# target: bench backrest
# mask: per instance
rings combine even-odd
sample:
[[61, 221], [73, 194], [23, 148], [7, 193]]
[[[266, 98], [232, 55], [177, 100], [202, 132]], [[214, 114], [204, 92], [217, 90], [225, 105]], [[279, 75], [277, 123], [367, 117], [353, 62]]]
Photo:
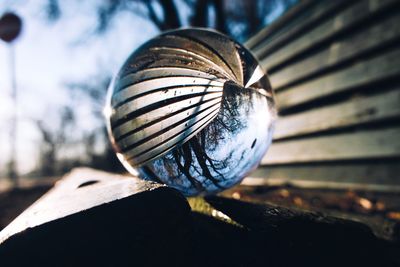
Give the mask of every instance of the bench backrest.
[[380, 190], [400, 191], [400, 4], [399, 0], [362, 0], [358, 1], [342, 0], [329, 1], [307, 0], [299, 3], [278, 20], [261, 31], [249, 40], [245, 44], [258, 58], [269, 74], [275, 93], [280, 116], [275, 127], [274, 142], [262, 162], [262, 166], [250, 176], [263, 179], [247, 179], [244, 183], [276, 183], [287, 182], [305, 186], [368, 188]]

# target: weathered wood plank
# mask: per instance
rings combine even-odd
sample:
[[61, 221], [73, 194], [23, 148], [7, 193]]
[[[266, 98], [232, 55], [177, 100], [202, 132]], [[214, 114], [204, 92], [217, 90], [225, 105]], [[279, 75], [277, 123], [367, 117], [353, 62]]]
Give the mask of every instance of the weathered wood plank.
[[[136, 178], [130, 178], [120, 175], [111, 175], [104, 172], [92, 170], [86, 167], [81, 169], [76, 169], [61, 180], [57, 182], [54, 188], [43, 196], [25, 211], [0, 233], [0, 244], [9, 237], [28, 228], [33, 228], [42, 224], [65, 217], [72, 214], [115, 200], [117, 198], [124, 198], [136, 193], [150, 189], [155, 189], [161, 186], [156, 184], [147, 184]], [[107, 186], [101, 186], [105, 181]], [[86, 197], [92, 193], [92, 197]], [[81, 199], [77, 203], [76, 199]]]
[[391, 158], [400, 156], [400, 127], [394, 127], [396, 128], [371, 130], [353, 133], [344, 133], [332, 135], [277, 142], [272, 145], [261, 163], [264, 164], [282, 164], [321, 161], [352, 160], [362, 159]]
[[[272, 204], [267, 200], [261, 202], [256, 198], [239, 201], [235, 199], [216, 196], [210, 196], [203, 199], [199, 198], [190, 200], [193, 211], [194, 222], [197, 226], [194, 242], [198, 243], [194, 260], [195, 266], [324, 266], [343, 266], [369, 266], [384, 265], [389, 257], [382, 257], [381, 252], [374, 243], [378, 241], [376, 237], [394, 240], [388, 234], [392, 228], [387, 229], [385, 234], [378, 230], [383, 229], [383, 224], [379, 224], [380, 229], [374, 227], [366, 221], [358, 221], [328, 216], [323, 212], [312, 212], [291, 207], [286, 208], [281, 205]], [[226, 223], [213, 219], [218, 216], [225, 218]], [[330, 259], [332, 251], [341, 256]], [[231, 221], [235, 221], [240, 227], [232, 225]], [[217, 259], [222, 256], [223, 261]], [[397, 226], [393, 223], [388, 226]], [[330, 258], [329, 265], [326, 259]], [[240, 195], [245, 196], [240, 190]]]
[[[264, 246], [259, 255], [264, 255], [262, 264], [258, 265], [249, 260], [245, 266], [293, 266], [297, 265], [304, 266], [359, 266], [374, 266], [380, 263], [387, 265], [376, 245], [371, 247], [371, 242], [374, 238], [372, 228], [368, 225], [355, 221], [351, 221], [327, 216], [323, 213], [305, 211], [284, 207], [266, 202], [260, 203], [241, 201], [219, 197], [206, 197], [207, 203], [220, 212], [228, 216], [245, 227], [250, 232], [255, 231], [256, 238], [253, 240], [262, 240]], [[332, 251], [336, 252], [339, 257], [332, 257]], [[252, 246], [254, 242], [240, 242]], [[304, 245], [303, 241], [307, 239], [307, 246]], [[259, 251], [251, 246], [251, 250]], [[312, 259], [307, 259], [310, 254]], [[294, 256], [295, 261], [291, 262]], [[296, 251], [293, 256], [293, 250]]]
[[353, 88], [367, 85], [380, 80], [389, 78], [400, 74], [400, 47], [380, 55], [357, 63], [347, 67], [306, 82], [294, 86], [282, 91], [278, 91], [276, 95], [277, 102], [279, 109], [285, 109], [336, 93], [348, 90]]
[[400, 169], [400, 160], [393, 161], [373, 162], [368, 161], [364, 162], [334, 163], [308, 163], [282, 166], [278, 165], [272, 166], [261, 166], [244, 179], [241, 184], [251, 186], [274, 186], [287, 184], [299, 187], [312, 188], [324, 188], [366, 190], [400, 192], [400, 181], [399, 177]]
[[282, 63], [330, 38], [339, 33], [344, 31], [369, 18], [372, 14], [389, 7], [394, 4], [399, 3], [395, 0], [384, 0], [380, 1], [360, 1], [351, 7], [344, 10], [335, 16], [329, 17], [325, 22], [318, 25], [317, 27], [293, 41], [288, 43], [280, 49], [271, 54], [263, 57], [262, 54], [256, 53], [261, 59], [262, 57], [261, 64], [266, 70], [273, 68]]
[[[362, 223], [369, 227], [378, 238], [385, 240], [389, 240], [393, 242], [400, 241], [400, 237], [398, 230], [400, 223], [380, 215], [381, 210], [377, 211], [376, 202], [380, 203], [378, 209], [384, 207], [388, 210], [393, 209], [398, 211], [399, 200], [395, 194], [386, 194], [389, 192], [360, 192], [350, 193], [348, 188], [337, 189], [313, 188], [300, 188], [285, 184], [272, 187], [268, 184], [251, 185], [247, 186], [242, 184], [223, 193], [222, 195], [229, 198], [240, 199], [248, 202], [262, 204], [270, 204], [271, 202], [281, 207], [293, 207], [294, 205], [299, 209], [310, 210], [338, 218], [349, 220]], [[370, 210], [359, 204], [366, 199], [371, 200], [372, 206]], [[337, 210], [340, 205], [343, 209]]]
[[335, 129], [362, 124], [379, 121], [391, 118], [400, 118], [400, 86], [395, 91], [391, 91], [376, 95], [364, 97], [351, 98], [346, 102], [311, 110], [289, 116], [281, 117], [277, 120], [274, 133], [274, 140], [290, 137], [328, 130]]
[[[317, 14], [311, 10], [314, 10], [314, 5], [320, 4], [320, 1], [312, 0], [304, 0], [299, 3], [295, 5], [287, 11], [285, 15], [280, 17], [267, 27], [266, 27], [261, 30], [255, 35], [248, 40], [244, 44], [247, 48], [255, 50], [269, 41], [274, 38], [272, 36], [276, 35], [282, 32], [282, 28], [286, 28], [287, 26], [297, 22], [298, 23], [300, 22], [305, 23], [304, 18], [304, 13], [311, 14], [314, 18]], [[309, 20], [312, 18], [309, 16], [305, 17]]]
[[280, 29], [275, 32], [272, 36], [268, 34], [264, 35], [264, 40], [257, 45], [253, 50], [254, 53], [257, 57], [262, 58], [290, 42], [295, 38], [299, 37], [305, 32], [319, 24], [333, 13], [348, 5], [357, 1], [358, 0], [353, 0], [347, 1], [339, 0], [337, 1], [330, 1], [326, 2], [318, 1], [314, 1], [310, 7], [304, 10], [299, 10], [297, 14], [290, 20], [287, 20], [285, 15], [280, 19], [285, 21], [282, 24]]
[[300, 79], [317, 73], [321, 73], [326, 69], [334, 66], [350, 59], [356, 58], [372, 50], [383, 46], [392, 41], [400, 36], [400, 27], [398, 26], [400, 21], [400, 13], [398, 13], [385, 17], [382, 21], [378, 21], [375, 25], [365, 28], [360, 31], [349, 34], [334, 42], [325, 49], [309, 56], [304, 59], [290, 65], [282, 69], [275, 73], [270, 74], [270, 80], [272, 85], [275, 90], [278, 90], [283, 87]]
[[[175, 190], [159, 184], [141, 180], [131, 177], [125, 177], [88, 169], [77, 169], [62, 180], [51, 190], [18, 217], [0, 233], [0, 257], [2, 266], [105, 266], [160, 265], [165, 264], [165, 258], [169, 259], [170, 265], [181, 266], [188, 252], [188, 233], [190, 229], [190, 208], [184, 197]], [[156, 250], [158, 257], [153, 257]]]
[[249, 177], [243, 180], [243, 186], [261, 186], [272, 187], [287, 186], [299, 188], [310, 189], [321, 189], [344, 190], [348, 190], [381, 192], [400, 193], [400, 185], [387, 184], [378, 184], [366, 183], [365, 181], [361, 181], [357, 183], [342, 182], [332, 181], [326, 181], [324, 176], [318, 178], [320, 180], [312, 181], [306, 179], [292, 178], [257, 178]]

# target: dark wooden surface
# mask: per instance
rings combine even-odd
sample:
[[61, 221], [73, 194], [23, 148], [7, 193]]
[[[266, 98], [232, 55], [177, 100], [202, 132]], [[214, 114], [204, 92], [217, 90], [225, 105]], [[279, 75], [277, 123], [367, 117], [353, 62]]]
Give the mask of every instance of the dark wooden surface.
[[31, 187], [19, 188], [12, 188], [0, 192], [0, 231], [4, 228], [14, 219], [21, 213], [29, 206], [39, 198], [46, 192], [51, 188], [51, 185], [32, 185]]
[[336, 217], [328, 216], [324, 213], [306, 211], [294, 208], [286, 208], [270, 203], [254, 203], [252, 199], [244, 201], [223, 197], [216, 196], [203, 198], [189, 199], [192, 209], [196, 233], [195, 246], [201, 252], [205, 243], [210, 251], [224, 252], [222, 254], [214, 253], [201, 260], [204, 264], [199, 266], [398, 266], [400, 262], [399, 254], [400, 250], [399, 242], [388, 242], [376, 237], [370, 227], [363, 223]]
[[157, 184], [87, 169], [77, 169], [57, 183], [55, 187], [29, 208], [0, 233], [0, 266], [339, 266], [397, 266], [400, 262], [399, 256], [400, 249], [398, 241], [387, 241], [379, 237], [368, 224], [321, 213], [280, 206], [266, 202], [256, 203], [254, 197], [244, 201], [220, 196], [186, 199], [173, 189]]
[[145, 263], [152, 265], [162, 262], [167, 258], [172, 265], [181, 265], [186, 259], [186, 255], [190, 248], [189, 244], [190, 234], [190, 209], [184, 197], [175, 190], [159, 184], [88, 169], [76, 169], [56, 184], [54, 188], [42, 197], [0, 232], [0, 266], [132, 266]]

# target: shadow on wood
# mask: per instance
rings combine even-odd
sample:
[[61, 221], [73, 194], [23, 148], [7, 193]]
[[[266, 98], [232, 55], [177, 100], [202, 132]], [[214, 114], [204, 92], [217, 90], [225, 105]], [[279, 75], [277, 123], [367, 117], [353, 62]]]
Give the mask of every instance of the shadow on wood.
[[366, 225], [313, 212], [309, 212], [275, 206], [268, 204], [257, 204], [220, 197], [190, 198], [191, 212], [187, 200], [174, 189], [158, 184], [87, 169], [77, 169], [63, 179], [51, 190], [24, 212], [0, 233], [0, 266], [182, 266], [361, 266], [395, 266], [400, 263], [398, 256], [399, 244], [377, 239]]
[[1, 266], [118, 266], [162, 264], [167, 258], [170, 263], [178, 265], [184, 261], [189, 250], [188, 241], [191, 223], [189, 214], [190, 210], [186, 201], [176, 190], [157, 184], [87, 169], [78, 169], [68, 175], [51, 190], [23, 213], [0, 233], [0, 252]]

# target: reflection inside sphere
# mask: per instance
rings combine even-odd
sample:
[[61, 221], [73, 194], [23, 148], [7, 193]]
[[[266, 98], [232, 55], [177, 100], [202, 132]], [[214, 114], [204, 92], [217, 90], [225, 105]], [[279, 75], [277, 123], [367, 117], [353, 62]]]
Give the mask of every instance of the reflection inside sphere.
[[244, 88], [239, 87], [233, 83], [227, 82], [224, 87], [221, 108], [215, 118], [199, 133], [187, 142], [164, 156], [149, 163], [137, 170], [145, 179], [160, 181], [176, 188], [186, 195], [195, 195], [201, 193], [215, 193], [231, 187], [241, 181], [246, 174], [257, 166], [271, 142], [272, 132], [271, 124], [274, 116], [273, 105], [269, 99], [254, 89]]
[[276, 113], [271, 86], [266, 75], [252, 55], [245, 48], [228, 37], [217, 32], [201, 29], [185, 29], [165, 33], [147, 42], [130, 56], [121, 69], [109, 91], [108, 126], [111, 141], [122, 164], [133, 174], [139, 173], [141, 178], [164, 183], [179, 190], [186, 196], [217, 193], [238, 183], [259, 164], [271, 142], [273, 126]]

